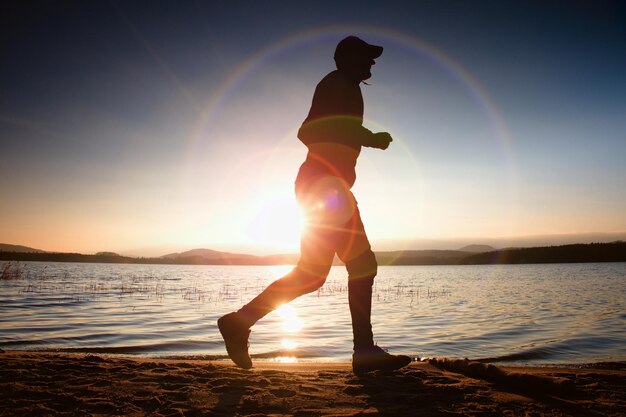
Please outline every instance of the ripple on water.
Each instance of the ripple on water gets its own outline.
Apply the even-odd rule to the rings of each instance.
[[[384,347],[414,355],[483,358],[513,362],[587,362],[626,359],[626,296],[626,263],[592,264],[380,267],[373,296],[373,326],[376,341]],[[205,354],[222,357],[224,350],[216,325],[217,318],[240,307],[271,282],[276,273],[271,267],[83,264],[59,263],[22,263],[26,278],[0,282],[0,347],[103,351],[128,354]],[[273,312],[253,327],[251,352],[265,358],[285,354],[284,346],[292,346],[291,353],[300,360],[350,360],[352,333],[347,298],[347,275],[343,267],[333,267],[326,284],[321,291],[307,295],[291,303],[291,312],[301,324],[296,327],[285,326],[285,317]]]

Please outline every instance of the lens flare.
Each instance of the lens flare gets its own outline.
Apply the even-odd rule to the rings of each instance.
[[[458,61],[436,45],[406,33],[383,26],[353,26],[343,25],[325,26],[291,34],[258,50],[228,75],[202,106],[202,111],[185,142],[185,180],[181,185],[188,191],[190,202],[197,199],[196,177],[206,172],[206,162],[203,156],[215,151],[216,141],[228,143],[233,139],[231,134],[216,134],[228,114],[229,109],[238,108],[233,102],[246,83],[284,57],[296,55],[294,51],[310,51],[314,53],[332,50],[339,39],[349,33],[355,34],[378,44],[384,45],[388,52],[395,51],[408,62],[435,69],[472,101],[481,114],[491,132],[495,147],[500,149],[505,169],[503,173],[508,180],[506,199],[499,207],[502,220],[499,235],[511,234],[516,225],[518,201],[518,173],[512,137],[505,121],[487,90],[473,74]],[[264,175],[277,167],[285,167],[284,161],[302,158],[302,148],[294,145],[299,118],[292,130],[285,127],[283,141],[269,151],[264,170],[259,171],[257,175]],[[229,177],[241,175],[238,167],[232,167],[232,174],[226,173],[217,184],[218,189],[215,193],[218,197],[229,193],[232,182]],[[414,139],[395,136],[394,150],[401,145],[409,159],[417,166],[413,148],[407,145]],[[365,121],[367,127],[380,124],[368,117]],[[417,197],[414,203],[417,211],[422,209]],[[385,126],[379,126],[381,131],[394,130]],[[223,233],[234,239],[232,230]],[[211,177],[211,186],[215,187],[215,180]],[[290,197],[289,190],[283,193]],[[196,217],[202,214],[191,213]]]

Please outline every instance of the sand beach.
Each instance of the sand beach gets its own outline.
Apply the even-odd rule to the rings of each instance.
[[[242,370],[225,361],[200,358],[154,359],[100,355],[16,351],[0,352],[0,416],[22,415],[26,416],[71,415],[187,416],[276,415],[321,416],[384,415],[394,416],[483,415],[617,416],[626,415],[626,370],[622,364],[604,364],[563,367],[499,367],[461,360],[433,360],[416,362],[402,370],[391,373],[374,373],[361,377],[353,376],[349,363],[295,363],[257,362],[252,370]]]

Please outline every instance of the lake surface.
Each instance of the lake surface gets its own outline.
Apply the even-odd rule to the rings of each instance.
[[[421,357],[448,357],[489,358],[497,362],[537,364],[563,364],[626,360],[626,263],[445,266],[380,266],[373,297],[373,322],[375,341],[392,352]],[[215,322],[221,315],[237,309],[275,279],[290,270],[292,266],[209,266],[95,264],[22,262],[14,280],[0,280],[0,349],[36,349],[166,356],[202,355],[211,358],[225,358],[225,350]],[[304,296],[268,315],[253,327],[250,352],[260,360],[295,361],[350,361],[352,336],[347,299],[347,274],[343,267],[333,267],[325,286],[319,291]]]

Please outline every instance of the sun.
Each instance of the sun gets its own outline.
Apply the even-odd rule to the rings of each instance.
[[[293,195],[288,196],[278,193],[265,194],[255,202],[255,213],[247,229],[247,234],[249,239],[258,245],[262,245],[275,250],[282,250],[292,252],[297,252],[299,248],[300,237],[305,227],[305,221]]]

